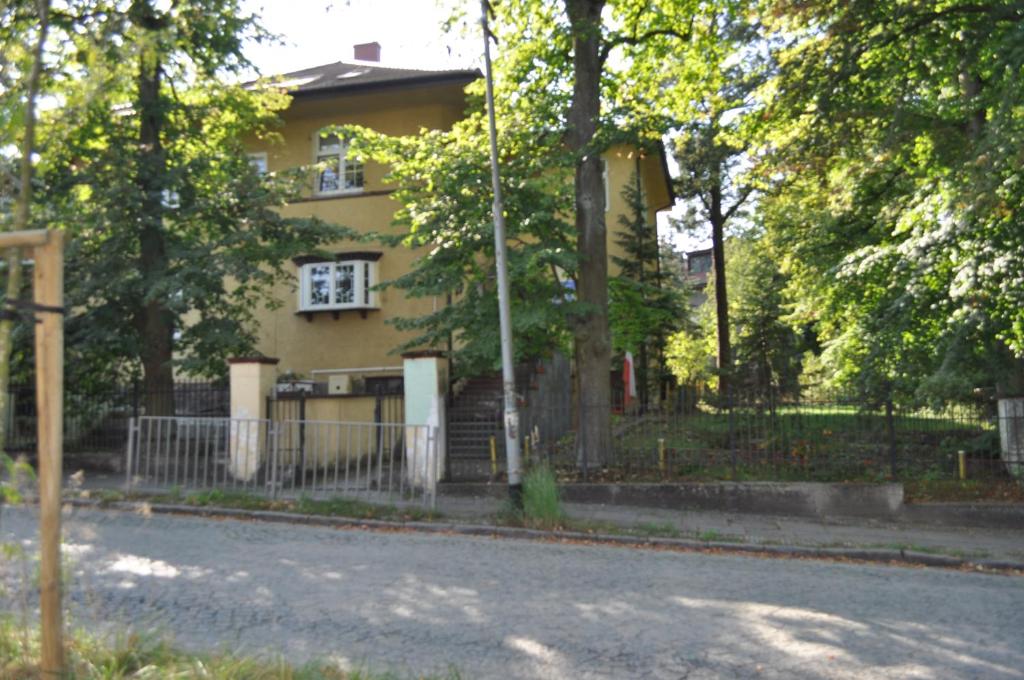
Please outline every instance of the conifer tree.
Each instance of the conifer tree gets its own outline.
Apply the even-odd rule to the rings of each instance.
[[[656,226],[649,221],[639,175],[635,171],[621,193],[627,207],[627,213],[618,217],[619,230],[615,241],[625,253],[624,257],[612,256],[612,261],[621,271],[609,281],[609,308],[613,347],[619,353],[630,351],[635,355],[638,398],[644,409],[651,403],[650,390],[652,382],[661,385],[667,373],[664,362],[664,347],[667,337],[685,322],[686,307],[680,281],[672,279],[660,261],[661,249]]]

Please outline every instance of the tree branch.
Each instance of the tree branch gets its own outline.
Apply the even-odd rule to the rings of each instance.
[[[749,197],[753,193],[754,189],[753,185],[749,185],[742,190],[734,203],[728,209],[724,214],[723,219],[727,222]]]
[[[687,29],[686,33],[681,33],[674,29],[668,28],[651,30],[638,35],[629,36],[621,35],[606,42],[600,50],[599,59],[602,65],[605,63],[611,51],[616,47],[623,45],[639,45],[656,36],[669,36],[674,37],[684,42],[689,40],[692,33],[692,19],[691,26]]]

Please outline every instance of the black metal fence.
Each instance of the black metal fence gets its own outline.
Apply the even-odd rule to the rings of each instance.
[[[104,389],[79,392],[69,386],[65,393],[64,416],[64,449],[66,453],[123,453],[128,434],[128,423],[131,418],[154,414],[150,413],[152,404],[160,404],[163,409],[173,405],[173,413],[166,412],[156,415],[170,415],[184,417],[221,417],[229,415],[230,405],[229,388],[227,382],[191,381],[177,381],[172,389],[157,391],[144,389],[141,383],[113,384]],[[33,453],[36,449],[36,430],[37,426],[36,393],[34,385],[11,385],[9,392],[10,397],[7,416],[8,434],[7,453]]]
[[[587,418],[585,407],[580,414],[572,404],[574,429],[554,439],[528,421],[523,426],[533,460],[545,460],[566,476],[643,480],[682,479],[877,481],[888,479],[969,479],[1024,480],[1024,406],[998,409],[995,401],[943,406],[936,408],[867,401],[836,394],[800,398],[741,393],[724,400],[698,389],[681,389],[655,408],[641,409],[634,403],[613,416],[611,459],[599,460],[577,447],[576,434],[580,417]]]

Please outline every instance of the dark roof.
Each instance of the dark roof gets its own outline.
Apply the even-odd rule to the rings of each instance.
[[[453,70],[433,71],[385,67],[365,63],[353,64],[342,62],[335,62],[271,77],[266,81],[279,84],[294,96],[312,95],[322,93],[411,86],[427,84],[458,83],[467,83],[481,76],[479,70]]]

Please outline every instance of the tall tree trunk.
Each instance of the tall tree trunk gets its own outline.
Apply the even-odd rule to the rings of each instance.
[[[719,372],[719,396],[723,399],[728,398],[732,376],[732,361],[724,247],[724,228],[725,220],[722,209],[722,198],[720,187],[714,186],[710,193],[710,219],[712,227],[712,241],[717,329],[717,361]]]
[[[154,46],[145,51],[139,61],[137,103],[140,120],[137,184],[141,195],[141,207],[139,240],[140,254],[138,265],[143,285],[143,295],[134,314],[134,322],[141,339],[141,360],[143,371],[144,402],[147,415],[174,415],[173,372],[172,364],[174,317],[166,305],[162,293],[154,293],[167,274],[169,267],[164,229],[164,200],[166,158],[160,137],[166,113],[160,92],[162,68],[159,47]],[[160,22],[151,5],[144,0],[136,0],[131,7],[132,20],[139,27],[148,30],[159,30]]]
[[[600,113],[601,39],[601,14],[605,0],[565,0],[573,36],[573,95],[568,119],[570,148],[577,156],[575,175],[575,197],[577,244],[580,259],[577,291],[579,300],[589,308],[574,329],[579,386],[580,419],[578,445],[579,461],[584,468],[608,463],[611,458],[611,347],[608,316],[608,294],[607,235],[603,206],[603,184],[598,150],[592,147]]]
[[[27,84],[24,120],[24,132],[20,151],[19,168],[19,186],[12,229],[17,232],[28,228],[32,195],[32,157],[35,146],[36,105],[43,68],[43,54],[49,26],[49,0],[38,0],[36,6],[39,19],[37,40],[34,49],[32,66]],[[9,316],[0,319],[0,453],[6,449],[8,437],[8,412],[10,408],[9,382],[14,319]],[[5,289],[5,300],[14,301],[20,296],[22,285],[21,249],[10,249],[6,255],[7,279]]]

